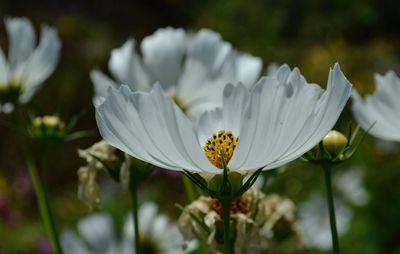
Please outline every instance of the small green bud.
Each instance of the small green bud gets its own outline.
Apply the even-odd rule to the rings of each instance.
[[[242,187],[243,183],[244,174],[243,176],[241,173],[234,171],[228,173],[228,178],[230,182],[234,193],[235,193]]]
[[[242,186],[243,185],[243,181],[244,175],[243,175],[238,172],[233,171],[228,173],[228,181],[230,182],[233,192],[235,192],[239,190]],[[208,186],[211,190],[218,191],[220,188],[223,182],[223,174],[218,174],[211,178],[208,182]]]
[[[347,138],[341,133],[335,130],[332,130],[328,132],[328,133],[324,138],[322,142],[325,149],[331,156],[335,157],[342,153],[348,142]]]
[[[214,176],[208,181],[208,188],[215,191],[218,191],[221,185],[222,185],[223,180],[223,176],[222,174],[218,174]]]
[[[49,115],[41,117],[35,117],[32,121],[31,125],[28,129],[28,132],[33,139],[42,140],[42,141],[49,140],[62,140],[67,136],[68,132],[65,127],[65,123],[57,116]]]

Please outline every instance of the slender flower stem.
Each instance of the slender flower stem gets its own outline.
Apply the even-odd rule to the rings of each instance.
[[[28,170],[30,174],[38,203],[40,212],[46,233],[48,235],[52,248],[54,254],[62,254],[61,247],[58,240],[58,236],[56,230],[54,220],[51,213],[49,202],[48,194],[45,189],[43,184],[43,180],[40,175],[33,159],[25,142],[23,134],[18,128],[16,132],[21,148],[26,160],[27,164]],[[17,128],[21,127],[21,122],[19,117],[17,117]],[[17,115],[20,112],[16,112]]]
[[[332,189],[331,180],[331,174],[332,164],[328,163],[323,166],[323,168],[325,177],[325,181],[327,194],[327,198],[329,210],[330,222],[331,233],[332,239],[333,251],[335,254],[339,254],[340,252],[338,236],[336,224],[336,220],[334,204]]]
[[[138,199],[137,188],[136,184],[131,184],[130,190],[131,194],[132,203],[133,223],[134,231],[135,243],[134,250],[135,248],[135,253],[141,253],[140,250],[140,233],[139,228],[138,209]]]
[[[224,254],[232,254],[231,244],[231,240],[230,221],[230,213],[232,202],[230,199],[223,199],[221,200],[220,200],[223,212],[223,221],[224,241]]]
[[[40,167],[40,176],[44,183],[44,189],[47,193],[47,185],[45,184],[47,179],[48,169],[49,145],[46,141],[43,145],[42,152],[42,157]]]
[[[62,253],[60,245],[58,240],[54,222],[52,215],[50,211],[49,202],[47,193],[44,188],[44,187],[33,161],[29,160],[27,162],[29,172],[31,176],[33,185],[36,195],[38,202],[41,215],[46,232],[50,240],[52,248],[55,254],[60,254]]]

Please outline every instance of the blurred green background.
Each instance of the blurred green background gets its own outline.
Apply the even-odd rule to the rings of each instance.
[[[373,72],[383,73],[390,69],[399,73],[400,45],[400,1],[344,0],[325,1],[309,0],[304,1],[274,0],[261,1],[217,0],[114,1],[70,1],[0,0],[0,44],[3,50],[7,50],[7,39],[3,23],[3,16],[27,16],[37,28],[44,22],[56,27],[63,43],[61,60],[58,67],[29,105],[29,110],[38,114],[60,114],[66,122],[78,113],[84,113],[76,129],[97,131],[91,99],[93,92],[88,72],[97,67],[106,72],[111,49],[121,46],[130,36],[139,41],[160,27],[171,26],[195,30],[206,27],[218,32],[237,49],[262,57],[264,61],[263,74],[270,62],[287,63],[292,67],[298,66],[308,81],[318,83],[325,87],[329,68],[338,61],[344,73],[358,91],[364,94],[374,91]],[[343,171],[358,165],[365,171],[364,184],[371,199],[365,206],[354,208],[349,231],[341,238],[343,253],[400,253],[400,151],[398,145],[385,143],[368,137],[354,158],[336,170]],[[0,253],[45,253],[42,246],[45,237],[40,221],[30,181],[15,138],[7,128],[0,127]],[[74,225],[78,219],[89,212],[85,205],[77,199],[77,170],[85,162],[77,157],[76,148],[85,148],[101,138],[97,136],[65,144],[54,149],[49,163],[49,187],[58,229]],[[291,197],[297,204],[305,200],[316,190],[323,191],[322,172],[301,162],[296,162],[289,165],[285,174],[278,175],[268,191]],[[141,200],[151,199],[159,203],[162,211],[177,219],[179,212],[174,206],[175,202],[186,203],[180,179],[170,176],[163,177],[153,176],[140,188]],[[104,175],[103,208],[111,211],[118,222],[122,223],[123,216],[129,207],[129,198]],[[352,117],[348,106],[337,125],[340,130],[346,130]],[[324,253],[317,250],[307,250],[303,253]]]

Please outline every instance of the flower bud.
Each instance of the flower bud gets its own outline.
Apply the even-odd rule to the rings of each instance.
[[[48,140],[62,140],[67,136],[68,132],[65,127],[65,123],[57,116],[53,115],[48,115],[41,117],[35,117],[32,121],[31,125],[28,129],[30,136],[34,139],[45,141]]]
[[[232,171],[228,173],[228,179],[232,187],[232,191],[235,192],[239,190],[242,186],[243,178],[245,177],[241,173],[233,171]],[[220,189],[223,182],[223,176],[222,174],[218,174],[211,178],[208,182],[208,187],[212,190],[217,191]]]
[[[348,142],[347,138],[341,133],[337,131],[333,130],[332,130],[328,132],[328,133],[324,138],[322,142],[325,149],[331,155],[335,157],[341,153],[346,146]]]

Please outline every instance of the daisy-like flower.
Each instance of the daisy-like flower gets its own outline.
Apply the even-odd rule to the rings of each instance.
[[[42,25],[41,30],[41,34],[40,41],[35,49],[36,37],[32,23],[27,18],[5,18],[5,26],[8,34],[9,42],[8,59],[6,59],[2,50],[0,48],[0,112],[8,113],[12,111],[15,104],[22,103],[27,103],[40,87],[44,80],[48,78],[53,71],[59,59],[59,52],[61,47],[61,43],[56,30],[46,25]]]
[[[364,173],[364,169],[358,166],[353,167],[348,169],[344,171],[341,171],[336,174],[334,178],[334,184],[338,193],[340,193],[343,198],[352,205],[357,206],[362,206],[367,204],[370,198],[368,193],[363,183]]]
[[[225,158],[229,170],[244,175],[260,168],[269,169],[281,166],[299,157],[318,143],[335,124],[351,92],[351,86],[336,64],[330,72],[326,91],[314,84],[308,84],[297,68],[292,71],[284,64],[274,77],[263,77],[250,92],[241,83],[235,86],[228,84],[223,91],[223,107],[203,114],[195,126],[172,100],[164,94],[160,86],[156,84],[150,93],[133,92],[126,86],[122,86],[118,89],[110,88],[106,99],[96,110],[97,123],[101,134],[108,143],[134,157],[163,168],[174,170],[186,170],[195,173],[200,173],[205,177],[223,173],[221,155]]]
[[[330,230],[328,205],[324,196],[320,194],[314,194],[310,199],[299,206],[299,223],[301,227],[304,238],[305,246],[316,248],[323,250],[328,250],[332,248],[332,239]],[[336,218],[338,234],[340,236],[345,234],[349,228],[352,215],[352,210],[338,197],[334,197]]]
[[[121,237],[118,239],[112,219],[110,215],[105,213],[95,213],[84,218],[79,221],[77,226],[78,234],[70,229],[64,230],[61,234],[60,240],[64,254],[130,254],[135,253],[133,231],[133,222],[131,214],[126,216]],[[142,253],[165,254],[176,254],[185,253],[182,247],[184,243],[176,224],[170,222],[168,218],[164,215],[157,213],[158,207],[153,203],[145,203],[140,208],[139,213]],[[191,251],[196,246],[191,244]]]
[[[121,84],[126,84],[134,91],[150,91],[155,82],[159,82],[164,92],[168,94],[189,116],[197,116],[205,110],[214,108],[220,105],[223,88],[229,81],[235,84],[239,81],[249,86],[253,85],[259,76],[262,66],[262,62],[260,58],[238,52],[232,48],[231,44],[222,40],[219,34],[207,29],[203,29],[194,34],[186,32],[182,29],[176,29],[170,27],[157,30],[154,34],[143,39],[140,45],[142,57],[136,52],[134,39],[130,39],[120,48],[112,50],[109,67],[113,80],[97,70],[91,71],[91,78],[94,84],[95,92],[94,105],[100,104],[106,96],[108,87],[117,87]]]
[[[353,103],[352,109],[354,116],[360,126],[374,136],[385,140],[400,141],[400,121],[398,118],[400,111],[400,104],[397,97],[400,95],[400,79],[392,70],[383,75],[375,74],[376,92],[372,95],[368,95],[363,99],[355,90],[352,95]]]

